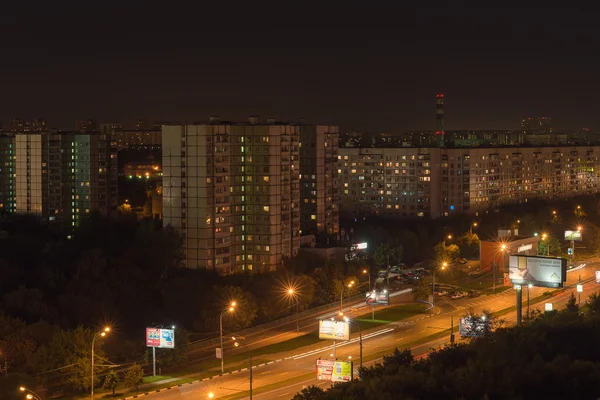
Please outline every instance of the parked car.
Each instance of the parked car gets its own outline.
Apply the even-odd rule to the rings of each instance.
[[[455,291],[450,295],[451,299],[456,300],[464,298],[468,296],[469,295],[467,292],[459,291]]]
[[[460,264],[465,264],[467,263],[467,259],[463,257],[464,258],[462,258],[459,260]]]
[[[436,289],[435,294],[438,296],[444,296],[448,294],[448,292],[444,290],[440,289]]]
[[[469,298],[475,298],[480,296],[481,295],[479,291],[475,290],[470,290],[469,293]]]

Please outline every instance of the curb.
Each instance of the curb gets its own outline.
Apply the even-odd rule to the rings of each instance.
[[[119,398],[119,400],[127,400],[134,399],[152,394],[170,390],[174,388],[182,387],[182,386],[194,384],[214,379],[214,378],[224,376],[235,374],[249,370],[249,367],[240,369],[221,374],[219,374],[209,377],[192,381],[186,383],[178,384],[164,388],[149,391],[135,395]],[[282,359],[275,360],[260,364],[252,366],[252,369],[280,362],[285,360],[288,358],[280,358]]]

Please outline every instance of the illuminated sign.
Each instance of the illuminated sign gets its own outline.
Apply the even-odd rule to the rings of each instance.
[[[565,240],[574,241],[581,241],[582,239],[582,233],[579,231],[573,231],[567,230],[569,231],[565,231]]]
[[[531,250],[533,246],[531,245],[533,244],[527,244],[518,247],[518,251],[516,252],[520,253],[526,251]]]
[[[318,359],[316,365],[317,379],[335,382],[349,382],[352,380],[353,364],[352,362],[348,362],[328,360],[322,360]]]
[[[364,250],[368,248],[368,244],[365,242],[362,243],[354,244],[354,248],[358,250]]]
[[[389,291],[385,289],[383,291],[379,291],[373,290],[366,293],[366,304],[371,306],[378,305],[389,305]]]
[[[175,340],[174,335],[174,329],[148,328],[146,330],[146,341],[147,347],[170,348],[175,348],[174,344]]]
[[[344,341],[350,339],[350,330],[349,323],[342,321],[321,320],[319,323],[319,338],[324,339]]]
[[[596,283],[600,284],[600,271],[596,270],[598,271],[595,271],[595,273]]]
[[[516,285],[525,285],[530,284],[540,287],[561,288],[566,280],[567,260],[563,258],[559,258],[528,256],[516,255],[509,258],[509,279]]]
[[[478,337],[483,336],[489,329],[489,320],[484,317],[486,316],[479,317],[471,316],[469,317],[460,318],[459,323],[459,332],[461,336],[466,337]]]
[[[554,310],[553,309],[553,303],[545,303],[545,310],[546,312]]]

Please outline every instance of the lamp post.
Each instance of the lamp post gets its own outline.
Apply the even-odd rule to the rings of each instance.
[[[360,324],[357,323],[353,321],[349,318],[344,316],[344,320],[350,324],[354,324],[358,328],[359,334],[359,348],[360,364],[360,368],[362,368],[363,352],[362,334],[361,331]]]
[[[370,271],[369,273],[368,269],[364,269],[363,268],[362,273],[367,275],[368,276],[369,290],[370,292],[371,288],[371,280]]]
[[[340,312],[343,312],[343,299],[344,287],[346,286],[342,286],[341,288],[340,297]],[[352,281],[346,285],[349,289],[350,288],[354,285],[354,281]]]
[[[19,389],[22,393],[23,392],[27,393],[26,396],[27,399],[31,400],[33,399],[38,400],[42,400],[41,396],[35,392],[25,387],[21,386],[20,385]]]
[[[93,338],[92,342],[91,351],[91,399],[93,400],[94,398],[94,356],[95,342],[97,338],[101,337],[105,337],[110,331],[110,327],[106,327],[101,331],[96,333]]]
[[[447,246],[446,245],[446,239],[450,240],[452,239],[452,235],[450,234],[448,234],[448,235],[444,237],[444,250]]]
[[[297,330],[297,334],[299,334],[299,322],[298,318],[299,304],[298,296],[294,288],[289,288],[287,292],[289,296],[290,296],[295,300],[296,306],[296,320]]]
[[[497,263],[496,264],[493,270],[493,293],[495,293],[496,289],[496,271],[498,266]],[[506,244],[502,244],[501,247],[501,253],[502,265],[504,269],[504,253],[506,249]]]
[[[530,290],[533,286],[530,282],[527,286],[527,319],[529,322],[530,318]]]
[[[473,233],[473,228],[475,228],[479,225],[478,224],[477,222],[473,222],[470,227],[469,232],[471,236]]]
[[[544,243],[546,247],[546,256],[549,256],[549,239],[546,243],[546,239],[548,239],[548,234],[544,233],[542,233],[541,239]]]
[[[434,312],[435,296],[435,273],[437,269],[435,266],[432,271],[432,312]],[[448,263],[446,262],[442,262],[441,266],[439,267],[442,271],[443,270],[448,266]]]
[[[221,372],[223,375],[224,371],[224,358],[223,337],[223,317],[226,313],[234,311],[236,306],[236,302],[231,302],[230,306],[226,309],[221,312],[220,317],[220,330],[221,362]]]

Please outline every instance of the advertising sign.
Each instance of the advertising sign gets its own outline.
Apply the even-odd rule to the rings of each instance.
[[[174,336],[174,329],[150,328],[146,328],[146,339],[147,347],[169,348],[171,349],[175,347],[174,344],[175,339]]]
[[[466,337],[476,337],[483,336],[489,327],[489,320],[483,317],[465,317],[459,319],[459,332],[461,336]]]
[[[572,231],[568,230],[566,231],[565,232],[565,240],[574,241],[581,241],[582,239],[582,235],[581,231]]]
[[[596,283],[600,284],[600,271],[596,270],[598,271],[595,271],[595,273]]]
[[[343,341],[350,339],[350,330],[349,323],[342,321],[321,320],[319,323],[319,338],[322,339],[334,340]]]
[[[353,249],[358,250],[366,250],[368,248],[368,244],[365,242],[361,243],[355,244],[352,245]]]
[[[389,291],[385,289],[381,291],[373,290],[366,293],[366,304],[371,306],[380,305],[389,305]]]
[[[546,312],[554,310],[553,309],[553,303],[545,303],[545,310]]]
[[[578,284],[576,287],[578,293],[584,292],[583,291],[583,286],[582,284]]]
[[[530,284],[538,287],[561,288],[566,280],[567,260],[563,258],[559,258],[535,256],[527,256],[515,255],[509,257],[509,278],[513,284],[523,285]]]
[[[352,380],[353,364],[352,362],[348,362],[328,360],[324,360],[318,359],[316,367],[318,380],[323,380],[335,382],[348,382]]]

